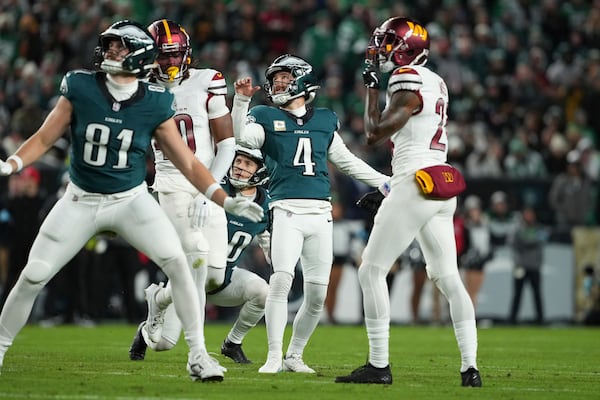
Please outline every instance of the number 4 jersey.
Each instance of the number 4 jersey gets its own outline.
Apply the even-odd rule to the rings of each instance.
[[[158,126],[174,115],[173,95],[160,86],[139,82],[138,90],[130,99],[118,102],[110,94],[106,86],[106,78],[105,73],[80,70],[68,72],[61,83],[61,92],[70,102],[73,108],[71,126],[71,146],[70,175],[72,182],[87,192],[107,194],[125,191],[141,184],[146,179],[146,155],[154,132]]]

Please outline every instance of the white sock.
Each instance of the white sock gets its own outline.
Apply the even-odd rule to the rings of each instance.
[[[323,307],[327,291],[327,285],[304,282],[304,298],[301,306],[297,313],[293,323],[293,333],[286,355],[297,354],[302,355],[305,347],[319,322]]]
[[[268,358],[281,359],[283,354],[283,337],[285,332],[285,328],[287,324],[288,310],[287,303],[289,291],[291,287],[293,275],[283,272],[274,272],[270,279],[269,290],[265,307],[265,319],[268,341]]]
[[[389,335],[390,313],[389,295],[386,280],[387,271],[371,265],[363,264],[359,269],[358,273],[359,281],[363,295],[363,303],[365,319],[365,324],[369,341],[369,362],[374,366],[378,368],[382,368],[389,365]]]
[[[461,355],[461,365],[460,372],[465,372],[470,367],[477,369],[477,364],[476,360],[477,356],[477,350],[478,344],[475,319],[453,323],[455,335]]]

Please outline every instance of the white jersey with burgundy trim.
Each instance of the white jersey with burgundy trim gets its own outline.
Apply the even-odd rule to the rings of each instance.
[[[189,68],[190,76],[180,84],[169,89],[175,96],[175,102],[176,112],[174,118],[181,132],[182,139],[195,154],[197,158],[209,169],[215,157],[215,144],[210,131],[209,120],[220,117],[229,112],[229,108],[219,107],[218,113],[212,114],[209,108],[209,101],[215,96],[225,96],[227,92],[226,82],[222,73],[213,69],[197,69]],[[162,152],[153,141],[156,173],[153,187],[156,191],[165,192],[183,191],[197,192],[191,184],[172,163],[171,161],[165,158]]]
[[[390,99],[393,93],[402,90],[414,91],[422,99],[422,107],[415,111],[413,115],[402,128],[391,136],[394,147],[392,162],[393,176],[398,177],[414,174],[417,169],[447,162],[447,138],[446,127],[448,102],[449,102],[447,86],[441,77],[424,66],[404,66],[396,69],[392,73],[388,83],[386,104],[390,104]]]

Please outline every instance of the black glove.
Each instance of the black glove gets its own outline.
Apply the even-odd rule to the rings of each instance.
[[[367,88],[380,89],[380,73],[377,67],[373,64],[367,65],[362,74],[364,83]]]
[[[357,201],[356,205],[369,211],[373,213],[376,213],[382,202],[385,197],[378,189],[374,191],[368,192],[365,194]]]

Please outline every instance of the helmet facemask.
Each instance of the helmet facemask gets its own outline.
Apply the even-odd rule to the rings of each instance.
[[[384,73],[390,72],[398,66],[409,65],[424,65],[427,61],[429,50],[429,39],[427,30],[419,24],[406,18],[400,18],[396,17],[389,19],[374,31],[366,51],[366,55],[365,60],[367,64],[374,64]]]
[[[229,180],[234,187],[238,190],[242,190],[261,185],[267,182],[268,178],[268,174],[263,159],[262,154],[257,149],[247,149],[237,145],[234,160],[228,174]],[[243,158],[239,158],[240,155],[252,160],[256,165],[256,170],[253,172],[246,170],[244,166]],[[243,177],[240,175],[251,175],[248,177]]]
[[[155,41],[158,48],[159,54],[157,61],[159,65],[153,73],[156,79],[160,81],[168,87],[174,86],[178,84],[189,75],[188,68],[191,63],[191,55],[192,51],[188,35],[184,28],[172,21],[164,19],[153,22],[148,28]],[[171,63],[176,58],[178,61]]]

